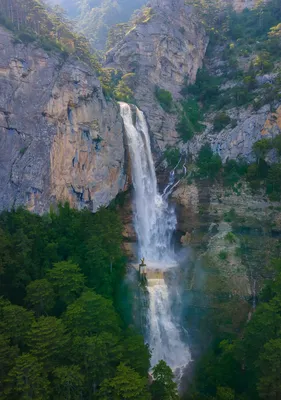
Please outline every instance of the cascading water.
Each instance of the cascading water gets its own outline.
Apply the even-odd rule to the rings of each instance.
[[[135,193],[134,206],[134,222],[138,240],[139,257],[144,257],[149,270],[157,269],[166,270],[177,265],[175,254],[171,246],[172,235],[175,230],[177,221],[174,209],[167,203],[167,196],[161,196],[158,190],[155,169],[152,154],[148,129],[144,115],[138,108],[134,106],[135,119],[130,105],[124,103],[120,103],[121,114],[125,127],[131,159],[133,184]],[[180,327],[175,322],[172,313],[168,287],[162,275],[155,280],[152,273],[148,280],[149,306],[148,325],[148,339],[152,352],[151,365],[156,365],[159,360],[164,360],[175,370],[187,365],[191,359],[189,348],[182,340]]]
[[[132,170],[133,184],[135,191],[135,227],[138,238],[139,246],[139,256],[151,261],[159,262],[161,260],[168,262],[173,261],[174,256],[171,247],[171,241],[172,235],[176,227],[176,218],[173,210],[158,192],[156,175],[152,155],[148,130],[144,115],[139,109],[135,108],[136,112],[136,125],[134,125],[132,111],[129,105],[125,103],[120,103],[122,117],[124,121],[132,163]]]

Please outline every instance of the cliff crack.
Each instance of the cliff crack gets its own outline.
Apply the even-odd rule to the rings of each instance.
[[[18,130],[17,128],[9,126],[9,124],[8,126],[4,126],[0,125],[0,128],[2,128],[9,131],[15,131],[16,133],[22,137],[23,136],[27,135],[27,134],[23,132]],[[7,123],[8,124],[8,120]]]

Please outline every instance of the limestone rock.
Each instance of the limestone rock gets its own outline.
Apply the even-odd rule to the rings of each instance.
[[[244,9],[249,8],[247,9],[252,9],[258,5],[260,1],[258,0],[224,0],[224,2],[232,6],[233,6],[234,10],[238,12],[242,12]],[[264,0],[265,3],[266,0]]]
[[[270,113],[270,105],[266,105],[257,111],[253,111],[252,107],[229,110],[228,115],[237,121],[237,126],[233,128],[229,126],[224,129],[220,132],[212,132],[212,124],[208,125],[205,131],[200,135],[196,135],[188,144],[189,152],[195,156],[199,151],[202,145],[207,142],[210,143],[213,151],[219,154],[224,162],[228,159],[236,159],[243,158],[248,162],[252,162],[256,159],[252,149],[253,144],[264,137],[272,138],[281,133],[281,107],[278,107],[276,113]]]
[[[167,144],[174,144],[179,140],[175,127],[177,120],[176,114],[167,114],[161,107],[155,97],[156,86],[171,92],[175,99],[179,99],[182,86],[187,77],[191,83],[195,81],[197,71],[201,66],[208,42],[208,38],[204,28],[199,22],[192,7],[185,5],[184,0],[152,0],[149,4],[151,8],[151,16],[145,22],[139,23],[130,30],[123,39],[112,49],[107,54],[106,66],[120,69],[124,73],[135,73],[135,78],[133,90],[139,107],[143,110],[147,118],[156,148],[164,149]]]
[[[52,203],[68,201],[73,207],[88,207],[95,211],[100,205],[107,205],[124,188],[126,179],[124,169],[125,161],[122,124],[117,105],[105,101],[99,80],[92,69],[83,63],[73,59],[63,60],[58,55],[50,55],[32,45],[14,44],[12,35],[0,27],[0,158],[1,162],[0,177],[0,209],[8,209],[14,206],[24,205],[31,210],[41,213],[49,209]]]

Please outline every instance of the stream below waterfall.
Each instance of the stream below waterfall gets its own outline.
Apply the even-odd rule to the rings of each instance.
[[[148,272],[147,276],[148,308],[146,335],[152,354],[151,361],[151,367],[155,366],[160,360],[164,360],[175,372],[177,376],[191,360],[190,351],[183,334],[182,329],[172,311],[171,293],[165,279],[165,273],[178,266],[177,257],[172,245],[172,237],[176,229],[177,221],[174,208],[169,205],[166,194],[172,186],[170,181],[168,189],[161,195],[158,190],[156,174],[152,154],[148,127],[143,113],[136,107],[120,102],[121,115],[123,119],[126,133],[131,161],[132,176],[134,191],[134,224],[138,240],[138,259],[144,257]]]

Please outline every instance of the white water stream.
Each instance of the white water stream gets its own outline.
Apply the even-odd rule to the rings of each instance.
[[[139,258],[144,257],[148,268],[166,270],[177,265],[174,251],[171,245],[172,235],[176,228],[177,221],[174,209],[168,205],[167,196],[161,196],[158,190],[156,176],[147,124],[143,113],[137,107],[133,108],[125,103],[120,103],[121,115],[124,122],[132,165],[132,176],[135,195],[134,200],[134,222],[138,240]],[[152,354],[151,363],[152,367],[162,360],[166,361],[173,370],[181,369],[189,363],[191,359],[189,348],[182,339],[182,333],[174,318],[172,313],[168,287],[164,279],[148,279],[149,306],[148,325],[148,339]],[[170,182],[170,188],[164,193],[167,193],[174,182]]]

